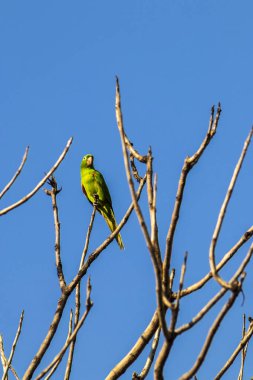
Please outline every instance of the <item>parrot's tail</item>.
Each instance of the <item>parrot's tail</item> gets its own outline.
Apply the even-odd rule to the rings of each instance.
[[[113,210],[110,208],[109,210],[109,207],[104,207],[104,209],[101,209],[99,210],[104,218],[107,224],[111,231],[112,233],[117,227],[117,225]],[[120,233],[118,233],[115,237],[116,240],[120,248],[120,249],[124,249],[124,245]]]

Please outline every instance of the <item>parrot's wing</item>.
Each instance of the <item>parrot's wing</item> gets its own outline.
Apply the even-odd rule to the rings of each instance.
[[[104,201],[108,202],[112,209],[112,202],[110,194],[107,186],[103,176],[100,172],[96,171],[95,178],[100,190],[98,193],[99,198]]]
[[[81,183],[81,187],[84,194],[90,203],[93,204],[91,200],[89,198],[85,189],[84,185],[82,184]]]

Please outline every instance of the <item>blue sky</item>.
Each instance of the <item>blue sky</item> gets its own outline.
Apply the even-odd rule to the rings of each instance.
[[[130,202],[130,196],[125,175],[120,142],[115,119],[115,74],[120,78],[125,129],[139,151],[145,153],[152,144],[155,170],[158,174],[158,212],[160,244],[163,251],[179,176],[185,156],[194,153],[206,133],[211,105],[222,102],[222,113],[218,133],[199,163],[189,177],[173,253],[173,265],[179,271],[185,249],[190,252],[186,286],[200,279],[208,270],[208,249],[218,212],[240,151],[252,124],[253,67],[252,22],[253,5],[251,1],[200,0],[120,1],[56,1],[27,1],[2,2],[0,6],[0,64],[1,188],[5,185],[17,168],[27,145],[30,149],[28,160],[21,176],[2,201],[2,208],[17,200],[31,190],[56,160],[71,135],[75,138],[68,155],[56,173],[56,179],[63,188],[58,200],[62,234],[62,258],[67,280],[71,280],[77,270],[92,209],[81,192],[79,168],[82,156],[87,153],[94,153],[96,169],[102,171],[110,189],[117,220],[122,217]],[[80,374],[91,380],[102,380],[117,362],[126,354],[149,321],[155,309],[155,293],[153,269],[136,217],[132,215],[122,234],[126,248],[123,254],[114,242],[90,268],[94,306],[79,336],[73,370],[73,379],[80,378]],[[3,335],[7,352],[13,339],[21,310],[25,309],[24,325],[13,363],[20,376],[38,348],[52,319],[59,293],[54,260],[54,229],[50,198],[41,190],[30,202],[1,218],[1,247],[0,330]],[[207,364],[199,371],[199,379],[214,378],[240,339],[242,314],[252,315],[252,300],[253,272],[250,264],[245,284],[245,303],[239,297],[234,308],[226,318],[208,356]],[[251,146],[230,205],[217,249],[218,260],[252,224],[253,207],[251,203],[253,163]],[[176,343],[165,371],[166,378],[174,380],[191,367],[212,321],[220,307],[221,303],[199,325]],[[208,284],[206,291],[183,302],[179,324],[188,321],[218,288]],[[69,309],[73,306],[73,297],[69,302],[54,343],[42,363],[42,369],[58,350],[66,336]],[[109,234],[102,216],[97,215],[91,241],[92,249]],[[136,363],[121,379],[129,379],[132,372],[141,370],[148,352],[148,348]],[[223,274],[229,278],[245,253],[245,248]],[[252,376],[253,367],[249,359],[253,351],[250,344],[245,370],[245,378]],[[224,379],[236,378],[241,364],[237,360]],[[64,360],[55,379],[62,378],[65,366]],[[146,194],[140,202],[145,211]]]

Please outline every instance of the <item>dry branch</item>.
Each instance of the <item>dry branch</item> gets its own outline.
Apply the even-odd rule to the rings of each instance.
[[[149,209],[150,219],[150,235],[151,245],[150,254],[155,274],[156,286],[156,295],[158,312],[160,323],[161,328],[164,335],[166,339],[170,339],[167,327],[165,316],[166,310],[164,306],[163,298],[162,277],[162,262],[159,244],[158,236],[158,232],[156,212],[156,205],[157,183],[157,176],[155,176],[154,188],[152,183],[153,179],[153,173],[152,162],[153,160],[151,148],[149,148],[148,156],[147,161],[147,192]],[[141,226],[141,219],[138,220]]]
[[[45,183],[54,172],[63,160],[65,157],[73,140],[74,139],[70,138],[67,143],[64,150],[56,162],[48,172],[42,179],[34,188],[31,192],[26,195],[21,199],[15,203],[11,205],[0,211],[0,216],[1,216],[18,207],[29,200]]]
[[[154,359],[154,358],[157,348],[159,341],[160,334],[161,330],[159,327],[156,331],[152,344],[150,353],[144,366],[143,369],[139,375],[135,372],[133,373],[132,380],[144,380],[148,374]]]
[[[150,150],[148,155],[144,162],[147,162],[147,188],[149,203],[150,214],[152,219],[151,222],[152,226],[151,226],[153,241],[150,235],[137,198],[131,174],[130,166],[127,152],[126,135],[124,130],[121,106],[120,90],[118,78],[116,79],[116,95],[115,104],[116,118],[121,140],[125,169],[131,196],[136,214],[148,249],[150,253],[155,273],[157,302],[159,318],[162,330],[167,339],[169,339],[165,317],[165,311],[163,302],[162,287],[162,273],[160,253],[156,230],[157,230],[156,221],[156,209],[153,204],[152,172],[152,155]]]
[[[1,199],[14,183],[21,172],[25,163],[27,159],[29,149],[29,145],[26,149],[24,154],[20,165],[12,178],[7,184],[1,192],[0,195],[0,199]]]
[[[135,362],[146,346],[152,338],[159,327],[159,318],[156,310],[148,326],[147,327],[138,339],[133,347],[123,359],[112,369],[108,375],[105,380],[115,380],[119,378],[129,368],[133,362]]]
[[[180,213],[183,198],[184,190],[188,174],[193,167],[196,164],[210,142],[216,132],[220,116],[221,110],[220,103],[217,109],[216,115],[214,120],[214,107],[212,107],[210,119],[207,133],[202,143],[196,153],[190,157],[186,157],[181,173],[179,181],[178,186],[174,207],[168,232],[166,239],[166,243],[165,256],[163,266],[163,282],[164,292],[167,296],[170,292],[170,290],[168,286],[169,282],[169,278],[170,264],[172,252],[174,237]]]
[[[7,367],[7,361],[8,361],[5,355],[4,348],[3,339],[1,334],[0,337],[0,353],[2,366],[3,368],[3,373],[6,369]],[[6,380],[8,380],[8,376],[6,376]]]
[[[46,376],[44,380],[49,380],[56,371],[58,367],[61,362],[60,361],[56,362],[54,366],[53,365],[50,371],[47,376]],[[69,326],[67,338],[71,335],[72,329],[73,312],[71,308],[69,323]]]
[[[85,259],[88,249],[91,232],[93,225],[95,217],[96,209],[96,205],[94,205],[90,221],[87,232],[84,248],[82,254],[81,260],[80,261],[79,270],[81,269],[84,264]]]
[[[245,362],[249,341],[248,341],[245,346],[241,351],[241,365],[238,377],[238,380],[243,380],[244,367],[245,363]],[[243,321],[242,336],[242,340],[245,336],[246,332],[246,317],[244,313],[243,315]]]
[[[89,244],[90,238],[96,212],[96,205],[94,205],[90,221],[87,232],[85,243],[80,262],[79,269],[80,270],[84,264],[85,259]],[[72,367],[74,351],[75,348],[76,338],[71,342],[70,346],[65,373],[64,380],[69,380]],[[80,311],[81,305],[80,298],[81,283],[79,282],[76,287],[75,298],[75,310],[74,329],[77,325],[79,320],[80,315]]]
[[[244,259],[241,263],[234,275],[230,280],[228,284],[234,287],[236,287],[238,284],[238,279],[240,276],[244,276],[244,278],[246,274],[244,271],[246,267],[250,261],[252,257],[253,253],[253,243],[252,243]]]
[[[70,345],[68,357],[65,371],[64,380],[68,380],[70,377],[72,367],[74,351],[74,347],[73,344],[75,343],[76,339],[74,339]],[[78,322],[79,321],[80,309],[80,293],[79,291],[78,298],[76,294],[76,301],[75,320],[76,318]],[[68,338],[69,338],[73,330],[73,310],[71,308],[69,324]],[[76,286],[78,287],[81,285],[79,284]],[[77,326],[75,325],[74,325],[75,328]]]
[[[68,337],[65,343],[60,351],[55,357],[51,363],[35,378],[35,380],[39,380],[43,378],[47,372],[49,372],[56,364],[57,363],[61,361],[65,353],[69,346],[76,337],[79,331],[87,317],[93,305],[93,303],[90,298],[91,292],[91,286],[90,279],[89,277],[87,282],[86,297],[86,309],[72,333]]]
[[[216,270],[219,271],[234,255],[253,235],[253,226],[247,230],[239,240],[224,256],[216,267]],[[183,297],[196,291],[203,287],[212,277],[212,273],[210,272],[206,275],[200,280],[187,288],[183,289],[181,293],[181,297]]]
[[[7,363],[8,361],[5,355],[4,349],[3,340],[2,336],[0,334],[0,352],[1,360],[3,369],[3,373],[7,367]],[[19,380],[19,378],[16,371],[15,370],[11,364],[9,367],[13,374],[16,380]],[[8,373],[6,376],[6,380],[8,380]]]
[[[234,284],[226,282],[218,273],[215,262],[215,250],[219,235],[229,202],[233,192],[234,187],[243,163],[246,153],[250,143],[253,132],[252,128],[246,140],[241,154],[237,164],[235,168],[224,200],[219,213],[215,229],[213,235],[210,247],[209,254],[209,259],[210,267],[212,275],[217,282],[223,287],[229,289],[233,289]]]
[[[176,325],[179,311],[180,293],[183,287],[184,279],[186,270],[187,260],[188,253],[186,251],[184,258],[183,264],[182,264],[178,291],[176,300],[171,309],[171,317],[170,326],[168,332],[168,336],[162,346],[155,364],[154,371],[154,376],[155,380],[159,380],[163,379],[163,370],[167,359],[176,337],[175,330]]]
[[[115,104],[116,118],[121,140],[125,169],[131,196],[138,219],[149,251],[152,251],[152,245],[147,226],[138,203],[137,196],[134,188],[134,184],[131,176],[131,172],[127,153],[127,149],[125,139],[126,134],[125,133],[123,125],[123,118],[121,109],[120,92],[118,78],[116,84],[116,99]]]
[[[57,195],[61,190],[62,189],[58,189],[57,183],[55,178],[56,177],[52,176],[47,181],[49,185],[51,185],[52,189],[50,190],[46,189],[45,191],[47,195],[51,196],[54,219],[55,231],[55,258],[56,262],[57,274],[61,291],[63,292],[66,286],[66,284],[63,271],[61,257],[61,251],[60,230],[60,226],[58,210],[57,201]]]
[[[10,355],[7,361],[4,372],[3,373],[2,380],[6,380],[9,369],[11,365],[12,360],[14,355],[17,343],[22,329],[22,325],[24,316],[24,312],[23,310],[20,317],[19,324],[17,330],[12,346],[11,350]]]
[[[243,337],[234,351],[224,366],[219,372],[216,376],[214,380],[220,380],[223,375],[230,367],[233,363],[236,358],[241,351],[243,352],[248,343],[251,338],[253,334],[253,321],[251,320],[247,331],[244,335],[244,337]]]
[[[194,364],[191,369],[180,377],[180,380],[190,380],[197,372],[203,363],[205,359],[214,337],[219,328],[220,324],[224,318],[227,313],[233,305],[241,290],[242,286],[243,279],[242,279],[239,285],[232,293],[232,294],[227,302],[222,308],[220,312],[213,323],[208,333],[204,343],[200,352]]]
[[[222,288],[206,305],[202,308],[192,320],[178,328],[175,331],[176,334],[179,335],[184,332],[190,329],[191,328],[202,319],[215,304],[226,294],[227,290],[227,289]]]
[[[26,370],[26,371],[23,377],[23,380],[30,380],[41,361],[51,342],[55,334],[59,324],[65,306],[68,299],[68,295],[64,292],[60,297],[58,301],[56,310],[48,331],[46,336],[41,345],[37,353],[34,357]]]
[[[60,363],[61,362],[57,362],[52,368],[48,375],[46,376],[44,380],[49,380],[56,371]]]
[[[134,148],[132,143],[128,138],[125,132],[124,134],[124,140],[125,144],[131,155],[135,158],[140,162],[145,163],[147,162],[147,157],[146,155],[142,155]],[[116,79],[116,86],[118,85],[119,87],[119,81],[117,77]],[[119,102],[119,107],[121,107],[120,103]]]

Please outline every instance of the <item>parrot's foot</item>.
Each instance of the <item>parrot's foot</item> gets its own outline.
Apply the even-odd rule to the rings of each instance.
[[[99,198],[98,194],[93,194],[94,202],[93,201],[93,206],[96,207],[98,206],[98,202]]]

